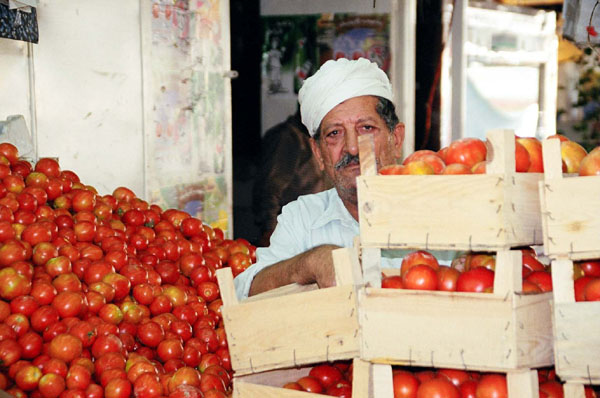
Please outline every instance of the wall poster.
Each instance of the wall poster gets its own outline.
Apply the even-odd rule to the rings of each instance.
[[[341,58],[356,59],[362,57],[367,58],[377,63],[389,75],[391,58],[389,34],[390,23],[388,14],[344,14],[299,15],[287,16],[262,16],[263,47],[262,55],[262,132],[282,121],[289,115],[296,111],[297,94],[304,80],[311,75],[327,60]]]
[[[232,206],[231,191],[231,116],[230,81],[226,74],[230,69],[229,50],[229,15],[228,2],[223,0],[152,0],[150,6],[145,11],[144,67],[145,122],[146,194],[150,201],[166,208],[175,208],[183,210],[212,226],[222,228],[230,237]]]

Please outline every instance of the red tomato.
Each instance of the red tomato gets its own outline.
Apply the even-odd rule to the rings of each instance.
[[[473,380],[469,380],[464,382],[459,386],[460,395],[461,393],[461,398],[476,398],[477,381]]]
[[[43,398],[57,398],[64,390],[66,386],[65,382],[64,377],[54,373],[48,373],[43,375],[40,379],[38,383],[38,388]]]
[[[438,285],[438,289],[442,291],[456,291],[457,287],[457,283],[460,273],[457,269],[446,266],[440,266],[437,271]]]
[[[404,274],[402,282],[405,289],[424,290],[437,290],[438,284],[438,278],[435,270],[427,265],[420,264],[412,267]]]
[[[140,341],[143,344],[150,347],[157,347],[160,342],[164,339],[164,331],[162,327],[156,322],[151,321],[142,324],[138,327],[137,336]]]
[[[432,379],[425,381],[419,386],[416,397],[419,398],[460,398],[460,393],[457,387],[453,385],[451,381],[444,377],[437,377]]]
[[[457,281],[457,291],[462,292],[476,292],[478,293],[492,291],[494,280],[494,272],[484,267],[478,267],[462,273],[461,273]]]
[[[15,339],[8,338],[0,341],[0,361],[3,366],[7,367],[18,361],[21,356],[22,352],[22,348]]]
[[[585,276],[596,277],[600,277],[600,261],[591,261],[587,260],[589,261],[584,261],[576,263],[581,267],[583,271]]]
[[[445,153],[444,160],[447,165],[458,163],[466,165],[468,168],[472,168],[477,163],[486,160],[487,150],[485,143],[479,139],[475,138],[464,138],[452,142]]]
[[[63,333],[53,338],[48,349],[48,353],[51,357],[63,360],[67,363],[76,358],[80,357],[83,349],[82,342],[77,338],[69,334]]]
[[[478,383],[476,391],[476,398],[508,398],[508,392],[506,378],[504,375],[496,374],[487,374],[482,376]]]
[[[584,294],[585,301],[600,301],[600,278],[594,278],[586,284],[583,294]]]
[[[526,280],[535,284],[544,292],[548,292],[552,291],[552,278],[550,272],[546,271],[534,271],[526,277]]]
[[[104,392],[104,398],[127,398],[131,397],[132,393],[132,387],[131,383],[127,380],[121,379],[114,379],[109,382],[106,386]]]
[[[310,376],[306,376],[297,380],[297,383],[302,387],[303,391],[319,394],[323,392],[323,386],[322,386],[317,378]]]
[[[388,288],[401,289],[403,288],[402,277],[399,275],[391,275],[382,278],[381,285],[382,288]]]
[[[309,376],[315,377],[325,389],[326,389],[333,385],[339,381],[344,377],[338,368],[328,364],[322,364],[313,367],[309,372]]]
[[[394,398],[417,398],[417,392],[420,382],[412,373],[406,371],[396,370],[393,374],[393,384]]]
[[[436,270],[439,268],[439,264],[436,258],[430,253],[426,251],[422,250],[418,250],[410,253],[403,258],[401,266],[401,276],[404,276],[409,269],[417,265],[427,265]]]

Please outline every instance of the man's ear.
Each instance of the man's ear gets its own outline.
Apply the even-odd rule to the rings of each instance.
[[[320,149],[318,143],[315,139],[311,137],[309,141],[310,143],[311,149],[313,153],[315,160],[316,160],[320,170],[323,171],[324,169],[324,163]]]
[[[403,122],[399,122],[395,127],[392,133],[394,141],[393,143],[394,149],[394,156],[397,158],[402,158],[403,153],[403,147],[402,145],[404,140],[405,134],[405,126]]]

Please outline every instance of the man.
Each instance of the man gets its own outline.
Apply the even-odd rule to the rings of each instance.
[[[257,246],[262,247],[269,245],[270,237],[277,224],[277,217],[280,213],[283,206],[303,195],[321,192],[334,186],[319,168],[312,151],[310,143],[310,136],[301,119],[299,107],[297,112],[267,131],[261,143],[261,160],[253,189],[253,211],[256,223],[260,230],[260,237]]]
[[[334,271],[331,252],[337,248],[351,246],[354,237],[359,234],[356,179],[360,172],[358,153],[358,135],[373,135],[375,146],[375,154],[378,167],[389,165],[401,158],[404,125],[399,123],[393,107],[391,85],[385,73],[378,68],[376,64],[364,59],[352,60],[340,59],[326,62],[313,76],[306,80],[299,93],[302,119],[311,136],[311,146],[320,168],[333,180],[334,188],[320,193],[302,196],[284,207],[280,216],[269,247],[257,250],[258,261],[235,279],[236,291],[239,299],[292,283],[307,284],[316,282],[320,288],[335,285]]]

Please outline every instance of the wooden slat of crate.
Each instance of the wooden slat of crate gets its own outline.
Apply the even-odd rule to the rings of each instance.
[[[503,372],[510,370],[548,366],[553,364],[551,311],[550,307],[551,293],[528,295],[514,293],[521,290],[521,251],[499,251],[496,256],[496,273],[494,281],[494,293],[450,293],[446,292],[385,289],[370,287],[360,289],[358,298],[359,318],[362,333],[361,358],[369,361],[405,365],[428,366]],[[381,286],[376,280],[368,282],[375,286]],[[372,250],[363,249],[363,258]],[[363,262],[363,268],[372,266]],[[384,270],[384,274],[389,274],[390,270]]]
[[[556,303],[554,309],[555,330],[556,370],[561,379],[589,384],[600,384],[600,362],[599,358],[600,352],[600,302],[580,302],[578,303]]]
[[[506,298],[488,294],[424,292],[368,288],[359,292],[360,321],[363,339],[361,357],[370,361],[408,365],[462,368],[477,370],[504,371],[512,369],[552,365],[552,343],[549,302],[551,294],[531,295],[515,295]]]
[[[552,139],[543,141],[543,149],[545,176],[544,182],[539,186],[542,212],[542,217],[544,252],[550,257],[555,258],[565,255],[574,260],[600,257],[600,176],[563,176],[559,140]]]
[[[359,202],[361,239],[364,245],[385,248],[421,248],[435,250],[491,250],[506,249],[516,246],[540,244],[542,240],[541,223],[538,193],[538,183],[541,179],[541,173],[516,174],[508,180],[499,175],[411,176],[385,176],[359,177]]]
[[[488,141],[492,144],[488,151],[490,160],[486,165],[488,175],[426,175],[379,176],[362,171],[357,183],[361,241],[364,247],[397,248],[419,248],[437,250],[499,250],[517,246],[541,244],[542,236],[538,183],[544,176],[539,173],[514,173],[514,135],[513,131],[497,130],[488,133]],[[361,145],[361,156],[370,149],[366,143]],[[368,137],[361,137],[361,141],[367,141]]]
[[[307,286],[288,286],[256,296],[239,303],[235,295],[230,268],[218,270],[217,275],[223,299],[222,311],[233,370],[239,375],[254,373],[275,369],[294,367],[306,364],[359,357],[359,331],[356,298],[356,288],[352,282],[352,269],[348,268],[336,270],[336,278],[338,286],[324,289],[307,290]],[[340,249],[333,254],[346,253],[353,249]]]
[[[353,357],[358,354],[358,326],[356,313],[355,292],[353,286],[342,286],[251,302],[222,308],[226,329],[232,365],[238,374],[252,373],[272,369]]]
[[[309,373],[311,367],[282,369],[238,377],[234,377],[233,384],[233,398],[314,398],[323,397],[323,395],[286,389],[282,388],[285,383],[295,381]],[[366,398],[393,398],[392,376],[391,370],[379,365],[373,365],[358,359],[354,359],[353,367],[352,396]]]
[[[573,261],[566,259],[552,261],[552,274],[554,294],[554,308],[553,313],[554,335],[555,366],[557,375],[565,381],[583,384],[600,384],[600,362],[597,358],[600,354],[600,320],[600,302],[575,302],[573,282]]]

